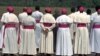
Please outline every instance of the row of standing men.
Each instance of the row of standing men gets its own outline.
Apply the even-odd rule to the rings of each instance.
[[[53,32],[52,30],[55,26],[58,27],[57,33],[56,50],[55,54],[58,55],[65,55],[72,56],[74,54],[79,54],[84,55],[91,54],[91,52],[95,52],[99,56],[100,50],[100,43],[99,39],[100,31],[100,18],[100,6],[97,6],[96,8],[96,12],[91,15],[89,15],[83,10],[85,10],[83,6],[79,6],[77,12],[74,12],[69,15],[67,15],[67,10],[66,8],[62,8],[60,11],[61,15],[57,17],[56,21],[52,14],[52,9],[49,7],[45,8],[45,14],[39,11],[41,9],[37,6],[35,9],[37,10],[32,13],[32,9],[30,8],[23,8],[23,12],[19,14],[18,18],[13,12],[14,12],[14,8],[12,6],[8,6],[7,9],[8,12],[4,13],[1,18],[2,25],[1,36],[2,42],[1,40],[1,45],[2,51],[4,55],[5,56],[7,54],[16,54],[18,53],[22,55],[27,55],[31,56],[32,55],[36,55],[38,49],[38,53],[47,54],[54,54],[54,50],[53,45],[54,44],[53,39]]]

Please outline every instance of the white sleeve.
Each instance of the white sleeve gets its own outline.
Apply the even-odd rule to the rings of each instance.
[[[18,16],[19,22],[23,21],[21,19],[20,13]]]
[[[33,17],[34,21],[34,25],[36,28],[36,22],[34,18]]]
[[[42,16],[40,21],[42,24],[44,20],[44,16]]]
[[[4,13],[1,18],[1,22],[6,23],[7,22],[6,15]]]
[[[42,29],[45,30],[45,28],[43,24],[44,23],[40,23]]]
[[[51,18],[53,18],[53,22],[51,27],[49,27],[49,31],[51,31],[56,25],[56,23],[55,25],[56,21],[54,17]]]
[[[90,18],[91,21],[93,21],[94,17],[94,15],[91,15]]]
[[[33,11],[32,16],[33,18],[35,14],[35,13]]]
[[[17,16],[15,14],[15,20],[16,18],[15,22],[18,23],[19,23],[19,20]]]
[[[41,11],[41,16],[42,18],[43,14]]]
[[[40,21],[40,24],[42,29],[45,30],[45,28],[43,24],[44,20],[44,16],[43,15]]]
[[[53,23],[56,23],[56,21],[54,17],[52,15]]]

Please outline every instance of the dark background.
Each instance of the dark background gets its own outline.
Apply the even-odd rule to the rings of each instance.
[[[100,4],[100,0],[0,0],[0,5],[3,6],[11,5],[18,6],[33,6],[38,5],[43,7],[46,6],[59,7],[76,7],[78,5],[83,5],[87,7],[93,7]]]

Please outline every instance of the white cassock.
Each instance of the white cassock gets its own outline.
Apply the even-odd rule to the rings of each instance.
[[[70,25],[71,34],[73,42],[74,42],[75,36],[74,35],[76,30],[73,29],[77,29],[74,27],[76,26],[73,22],[71,26]],[[72,13],[68,15],[73,21],[76,17],[76,12]],[[74,46],[74,43],[73,44]]]
[[[43,16],[40,21],[42,29],[42,34],[40,42],[40,48],[39,52],[42,53],[53,54],[54,53],[53,46],[53,33],[52,29],[55,27],[55,23],[56,23],[55,19],[52,14],[47,13],[44,15]],[[49,29],[49,32],[47,33],[44,32],[45,29]]]
[[[8,13],[5,13],[2,15],[1,22],[5,23],[4,26],[1,27],[5,27],[3,33],[4,31],[3,35],[4,33],[3,40],[3,53],[7,53],[14,54],[18,53],[18,42],[17,44],[18,38],[18,34],[17,29],[18,31],[18,26],[17,26],[19,22],[17,16],[15,14],[7,12]]]
[[[36,26],[35,33],[35,37],[36,47],[39,48],[40,47],[40,43],[41,33],[41,29],[42,31],[40,24],[41,17],[43,16],[43,13],[39,11],[34,11],[32,14],[33,18],[34,17],[36,21]]]
[[[1,27],[0,34],[0,48],[2,48],[3,41],[3,37],[4,25]]]
[[[90,39],[92,52],[100,53],[100,14],[99,16],[97,12],[96,12],[92,14],[91,17],[91,22],[92,20],[91,25],[91,30]]]
[[[23,39],[25,38],[21,37],[22,32],[23,30],[22,23],[28,15],[27,16],[27,12],[23,12],[18,15],[20,25],[19,26],[19,36],[20,36],[18,40],[19,40],[19,44],[18,42],[19,46],[19,50],[21,46],[20,43],[22,40]]]
[[[66,15],[62,15],[60,16],[56,19],[56,20],[58,27],[57,36],[57,40],[56,51],[56,55],[71,55],[69,56],[73,55],[73,51],[72,42],[72,38],[71,34],[70,27],[73,21],[73,20]]]
[[[25,17],[23,21],[21,21],[22,28],[23,30],[22,29],[20,35],[21,33],[21,38],[22,38],[24,39],[21,39],[20,44],[19,54],[31,55],[35,55],[36,54],[36,50],[35,39],[35,35],[34,31],[36,22],[35,21],[35,20],[32,16],[28,15],[27,15],[26,19]]]
[[[75,27],[76,29],[73,29],[76,30],[76,33],[75,33],[74,52],[75,54],[90,54],[89,31],[88,31],[88,23],[90,23],[90,18],[88,17],[86,13],[76,13],[76,18],[74,19],[74,21],[76,25],[76,27]],[[77,28],[76,28],[77,27]]]

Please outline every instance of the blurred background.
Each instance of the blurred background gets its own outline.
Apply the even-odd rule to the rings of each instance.
[[[100,4],[100,0],[0,0],[0,5],[3,6],[11,5],[18,6],[33,6],[38,5],[42,7],[46,6],[59,7],[76,7],[78,5],[83,5],[87,7],[94,7],[95,5],[99,5]]]

